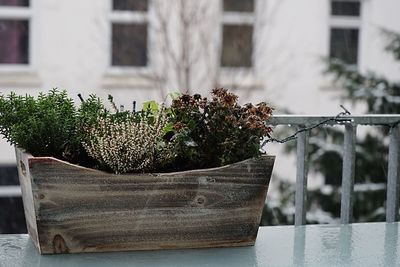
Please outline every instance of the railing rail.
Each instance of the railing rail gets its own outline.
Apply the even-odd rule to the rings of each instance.
[[[325,123],[328,125],[336,125],[345,124],[350,122],[355,125],[368,125],[373,126],[397,124],[400,122],[400,115],[378,114],[371,115],[347,115],[341,116],[337,118],[337,122],[333,121]],[[325,120],[335,118],[335,116],[329,116],[307,115],[274,115],[269,121],[270,124],[275,125],[305,125],[307,126],[316,124]]]
[[[12,186],[0,186],[0,197],[21,197],[21,190],[20,186],[16,185]]]
[[[398,221],[399,217],[400,157],[400,115],[366,115],[356,116],[346,115],[338,117],[321,116],[285,115],[274,115],[269,122],[272,126],[285,125],[294,126],[300,129],[312,126],[320,123],[326,121],[325,125],[343,125],[345,129],[344,133],[343,154],[341,209],[341,223],[346,224],[351,223],[353,218],[353,200],[354,184],[355,162],[355,150],[357,125],[383,126],[382,125],[390,127],[389,161],[388,166],[387,188],[386,209],[386,221],[391,222]],[[307,151],[309,132],[300,132],[297,138],[297,156],[295,206],[295,225],[304,225],[306,221],[307,181],[308,163]]]

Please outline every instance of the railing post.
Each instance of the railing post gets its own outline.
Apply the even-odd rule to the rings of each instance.
[[[308,131],[299,134],[297,138],[297,161],[296,180],[295,203],[295,226],[302,225],[306,225],[306,210],[307,188],[307,181],[308,149],[308,139],[309,135]]]
[[[400,124],[390,129],[390,137],[388,167],[387,190],[386,213],[386,222],[394,222],[399,220],[399,188],[400,180],[399,182],[400,170],[399,166],[400,158]]]
[[[356,135],[357,125],[346,125],[345,128],[344,138],[343,153],[343,165],[342,176],[341,199],[341,224],[347,224],[352,223],[353,217],[353,200],[354,186],[355,164],[355,155]]]

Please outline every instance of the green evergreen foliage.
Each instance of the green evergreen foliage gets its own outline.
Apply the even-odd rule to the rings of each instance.
[[[387,138],[389,127],[384,126],[375,128],[357,140],[356,151],[355,191],[354,200],[354,218],[356,222],[379,221],[384,221],[385,217],[384,205],[386,198],[386,191],[385,186],[387,178],[388,153]],[[328,63],[327,73],[334,76],[336,84],[343,88],[343,99],[358,103],[365,103],[367,108],[364,113],[381,114],[400,114],[400,81],[390,81],[386,78],[372,72],[362,73],[355,68],[337,60],[333,60]],[[310,163],[311,171],[319,172],[325,177],[325,181],[332,186],[332,193],[327,197],[319,190],[310,193],[309,198],[310,202],[318,204],[322,210],[330,214],[333,219],[340,217],[340,194],[342,159],[340,151],[343,143],[343,132],[337,128],[328,127],[314,130],[310,139]],[[396,60],[400,61],[400,35],[392,32],[384,32],[389,44],[384,49],[393,55]]]
[[[83,129],[81,128],[88,127],[97,123],[99,117],[102,117],[107,116],[108,112],[109,113],[100,99],[100,98],[93,94],[92,94],[85,100],[82,99],[82,101],[79,108],[78,107],[77,118],[78,128]],[[81,136],[82,139],[84,139],[84,136]],[[84,135],[85,134],[81,132],[81,134],[83,134]]]
[[[387,30],[383,30],[383,34],[387,40],[387,45],[385,46],[385,50],[391,54],[396,60],[400,60],[400,34],[392,31]]]
[[[354,66],[349,66],[338,60],[331,60],[328,66],[327,73],[334,75],[337,84],[338,84],[344,89],[343,94],[343,98],[351,101],[355,103],[367,103],[367,113],[386,114],[396,114],[400,113],[400,82],[393,82],[372,72],[364,74],[360,73]]]
[[[354,207],[353,214],[355,222],[373,222],[385,220],[385,208],[388,156],[387,137],[389,126],[375,127],[356,142],[356,164],[354,196]],[[340,191],[342,172],[342,160],[343,130],[338,127],[325,127],[312,130],[309,142],[309,164],[310,172],[322,174],[326,184],[323,188],[309,190],[307,194],[307,204],[308,216],[307,223],[331,223],[339,221],[340,213]],[[335,83],[342,89],[343,99],[355,103],[365,103],[367,108],[364,113],[381,114],[400,114],[400,81],[391,81],[373,72],[362,73],[354,66],[347,65],[339,60],[329,60],[327,64],[327,74],[334,77]],[[270,225],[293,224],[294,212],[293,206],[294,200],[294,186],[282,180],[277,188],[281,195],[279,199],[267,203],[264,209],[262,220],[262,225]],[[384,35],[388,42],[385,48],[400,64],[400,34],[392,32],[384,31]],[[296,146],[295,142],[285,143],[285,149],[287,153],[294,153]],[[287,133],[280,133],[275,130],[275,135],[287,136]]]
[[[25,149],[36,156],[50,156],[67,159],[72,161],[75,160],[79,151],[80,142],[76,127],[76,110],[72,99],[67,97],[66,91],[60,91],[53,89],[47,94],[42,93],[36,98],[27,95],[21,96],[12,93],[7,96],[0,96],[0,133],[4,135],[5,139],[12,144]]]

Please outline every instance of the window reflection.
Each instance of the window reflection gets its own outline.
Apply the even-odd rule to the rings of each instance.
[[[223,25],[223,41],[222,54],[221,65],[224,67],[252,67],[252,47],[253,25]]]
[[[331,4],[331,11],[332,15],[345,16],[360,16],[360,2],[358,1],[332,1]]]
[[[112,25],[112,66],[147,66],[147,24],[118,24],[116,23]]]
[[[224,0],[223,5],[224,3],[224,11],[241,12],[253,12],[254,10],[254,0]]]
[[[27,20],[0,20],[0,64],[28,64],[29,31],[29,24]]]
[[[113,10],[130,11],[147,11],[148,7],[148,1],[146,0],[114,0],[113,3]]]
[[[339,59],[349,64],[357,64],[358,59],[358,55],[359,29],[352,29],[332,28],[331,31],[330,58],[334,58]]]

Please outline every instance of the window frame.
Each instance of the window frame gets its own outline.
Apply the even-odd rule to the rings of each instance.
[[[332,12],[332,1],[343,2],[353,2],[356,0],[329,0],[329,21],[328,38],[328,42],[327,53],[329,60],[331,53],[331,29],[346,29],[350,30],[354,29],[358,30],[358,36],[357,59],[357,63],[351,65],[355,66],[359,66],[361,57],[361,49],[362,27],[362,22],[364,2],[363,0],[357,0],[360,4],[360,12],[359,16],[333,15]]]
[[[147,11],[138,11],[116,10],[113,9],[113,0],[109,0],[108,3],[108,38],[107,73],[113,75],[145,75],[149,74],[152,64],[150,55],[151,43],[150,18],[153,7],[153,4],[151,0],[148,0],[148,6]],[[112,64],[112,26],[114,23],[123,24],[147,24],[147,62],[146,66],[116,66]]]
[[[12,73],[19,72],[34,71],[36,64],[37,53],[36,40],[37,36],[36,31],[36,20],[34,14],[36,0],[29,0],[29,6],[26,7],[22,6],[0,6],[0,20],[4,19],[11,20],[26,20],[29,26],[28,41],[28,64],[16,64],[0,63],[0,72],[5,73],[11,72]]]

